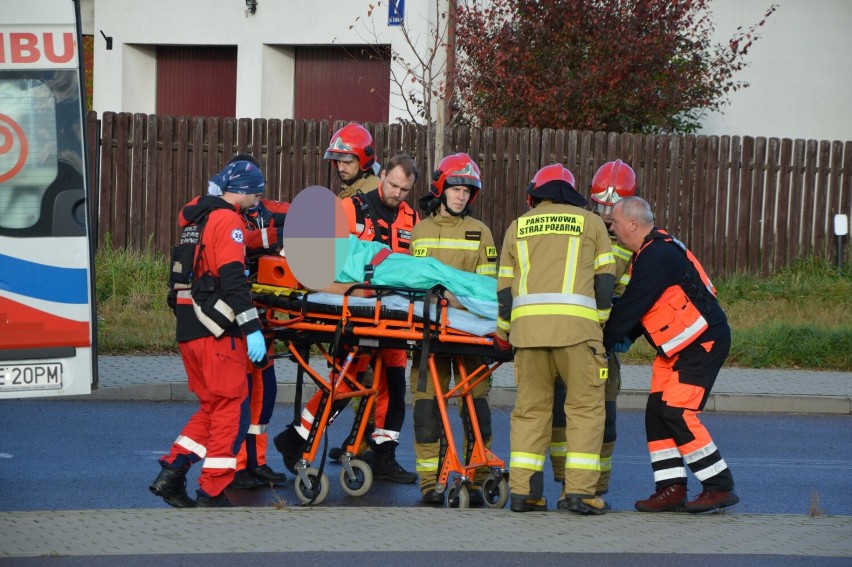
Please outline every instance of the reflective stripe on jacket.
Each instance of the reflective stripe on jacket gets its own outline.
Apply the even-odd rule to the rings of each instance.
[[[451,267],[464,271],[493,277],[497,277],[497,251],[491,231],[484,223],[471,217],[441,216],[437,214],[424,219],[415,226],[412,232],[412,255],[416,257],[432,257]]]
[[[498,271],[498,334],[510,334],[510,341],[514,346],[523,348],[568,346],[593,339],[602,340],[601,325],[609,314],[608,304],[612,290],[611,282],[615,274],[615,262],[608,232],[602,219],[591,212],[575,206],[545,201],[512,222],[506,233]],[[596,295],[596,275],[610,278],[606,305],[598,306]]]

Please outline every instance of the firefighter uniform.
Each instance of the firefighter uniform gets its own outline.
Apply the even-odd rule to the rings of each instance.
[[[608,492],[612,466],[612,459],[616,438],[616,405],[621,386],[621,366],[617,353],[610,353],[608,364],[608,376],[605,386],[605,429],[600,454],[600,464],[601,472],[596,489],[596,494],[602,495]],[[565,459],[567,452],[567,447],[565,427],[566,421],[563,409],[565,398],[565,389],[561,381],[557,381],[554,403],[553,431],[550,448],[550,458],[555,481],[562,483],[564,479]],[[618,244],[616,237],[610,237],[615,262],[616,280],[613,298],[614,303],[619,299],[630,279],[629,265],[633,253]]]
[[[469,216],[449,216],[433,215],[417,223],[412,233],[412,255],[416,257],[433,257],[445,264],[461,270],[496,277],[497,269],[497,252],[491,231],[485,224]],[[421,491],[425,492],[435,486],[439,471],[441,422],[433,382],[428,378],[423,381],[424,390],[419,388],[419,356],[415,356],[410,377],[410,386],[412,395],[416,466],[420,479]],[[492,432],[490,412],[487,399],[490,389],[490,379],[481,381],[472,391],[479,427],[486,445],[490,447]],[[442,391],[448,391],[454,365],[450,356],[434,356]],[[465,368],[477,368],[482,361],[473,357],[464,357]],[[474,478],[475,483],[481,482],[482,478]],[[466,414],[462,405],[462,417]]]
[[[164,475],[168,470],[185,472],[193,463],[204,460],[199,481],[199,502],[215,500],[234,479],[236,456],[248,425],[248,414],[246,369],[247,353],[245,335],[261,330],[261,325],[251,297],[245,274],[244,222],[231,204],[217,196],[206,196],[189,203],[181,212],[183,226],[182,243],[195,238],[194,280],[200,283],[203,275],[205,285],[191,288],[174,289],[169,298],[177,317],[176,337],[187,374],[189,389],[197,395],[201,407],[189,420],[167,454],[160,458],[163,471],[150,489],[158,495],[162,488],[175,489],[176,479]],[[228,505],[215,501],[208,505]]]
[[[714,442],[698,418],[730,348],[730,331],[725,314],[715,297],[715,290],[699,262],[682,243],[656,226],[645,239],[633,260],[630,283],[616,306],[605,329],[604,342],[610,348],[624,337],[636,338],[642,333],[658,351],[652,370],[650,393],[646,407],[646,434],[657,491],[673,485],[687,485],[685,462],[708,492],[731,492],[734,485],[732,475]]]
[[[341,182],[338,198],[344,200],[354,196],[359,193],[368,193],[378,188],[380,182],[380,178],[370,172],[365,172],[351,183]]]
[[[564,486],[557,507],[584,514],[602,514],[606,505],[594,495],[600,471],[599,455],[604,429],[604,386],[607,376],[607,360],[603,347],[601,326],[608,316],[614,284],[615,263],[606,226],[600,217],[585,209],[586,200],[574,190],[574,176],[558,163],[539,170],[528,189],[531,210],[512,222],[505,235],[498,274],[498,339],[510,341],[515,349],[516,402],[510,420],[510,485],[512,496],[511,510],[519,512],[546,509],[543,493],[543,471],[551,434],[555,381],[561,378],[566,387],[565,405],[567,442]]]

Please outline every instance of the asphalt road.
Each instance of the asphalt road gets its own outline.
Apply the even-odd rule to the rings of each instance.
[[[4,427],[0,428],[0,511],[154,508],[168,507],[146,489],[159,470],[157,458],[165,452],[196,405],[192,403],[7,400],[1,403]],[[852,468],[852,420],[847,416],[716,413],[701,416],[734,474],[741,501],[730,513],[808,514],[812,509],[830,515],[852,515],[852,495],[848,481]],[[619,439],[614,458],[612,487],[607,499],[614,510],[632,510],[634,501],[653,493],[652,477],[644,440],[642,412],[627,409],[619,413]],[[340,466],[329,461],[325,469],[330,481],[331,492],[322,506],[417,506],[419,498],[418,485],[397,485],[378,481],[362,498],[345,495],[338,482]],[[299,506],[291,480],[283,487],[228,492],[233,503],[244,506]],[[509,408],[494,408],[495,453],[508,460]],[[414,468],[410,407],[397,456],[409,471]],[[339,443],[348,430],[352,412],[347,410],[331,428],[329,447]],[[274,436],[292,417],[292,405],[279,403],[269,429]],[[546,495],[553,508],[560,491],[547,470]],[[278,453],[271,447],[269,463],[277,470],[283,469]],[[690,495],[698,494],[701,485],[690,479]],[[192,494],[197,471],[192,471],[189,486]]]

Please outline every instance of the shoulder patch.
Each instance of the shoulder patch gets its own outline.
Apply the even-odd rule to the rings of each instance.
[[[486,254],[487,258],[492,259],[496,259],[497,257],[497,248],[494,246],[486,246]]]
[[[239,228],[237,228],[232,231],[231,236],[232,240],[238,244],[243,244],[244,240],[244,238],[243,231]]]

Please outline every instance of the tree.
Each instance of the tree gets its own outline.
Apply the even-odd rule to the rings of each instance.
[[[759,36],[755,33],[778,6],[770,5],[761,21],[744,31],[741,26],[727,44],[712,44],[713,23],[707,0],[490,0],[484,8],[477,3],[459,8],[457,38],[460,55],[457,78],[461,109],[469,120],[491,126],[556,128],[643,132],[695,132],[707,111],[717,110],[727,102],[727,94],[749,85],[733,78],[746,64],[745,55]]]

